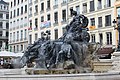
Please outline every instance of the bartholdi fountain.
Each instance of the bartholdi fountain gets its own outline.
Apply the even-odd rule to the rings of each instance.
[[[40,75],[43,69],[45,73],[65,73],[72,73],[76,72],[78,73],[87,72],[91,72],[92,70],[91,64],[91,60],[95,59],[96,58],[96,54],[100,46],[98,43],[89,43],[90,37],[89,33],[87,31],[88,22],[88,18],[83,15],[78,15],[77,12],[71,9],[72,15],[73,15],[73,19],[66,27],[66,31],[63,35],[63,36],[58,39],[54,40],[51,40],[47,38],[41,37],[43,38],[40,38],[36,41],[32,45],[28,46],[27,50],[25,50],[25,52],[20,61],[20,66],[24,67],[27,64],[33,62],[35,62],[35,68]],[[25,70],[28,71],[29,71],[29,69]],[[69,71],[74,70],[71,72]]]

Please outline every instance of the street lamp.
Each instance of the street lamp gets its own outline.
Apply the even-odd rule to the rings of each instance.
[[[118,38],[119,36],[118,42],[117,51],[120,51],[120,16],[118,16],[116,21],[114,18],[113,22],[114,26],[114,29],[118,30],[119,35]],[[117,24],[117,28],[116,26]]]
[[[47,30],[47,31],[42,33],[43,36],[45,40],[50,40],[50,36],[51,34],[49,30]]]

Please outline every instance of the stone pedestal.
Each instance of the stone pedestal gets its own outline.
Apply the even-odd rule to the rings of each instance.
[[[116,71],[120,72],[120,52],[114,52],[112,55],[112,59],[111,57],[112,61],[112,65],[113,65],[110,71]]]

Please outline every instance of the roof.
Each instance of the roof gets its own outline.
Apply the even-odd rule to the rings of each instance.
[[[8,6],[9,3],[2,0],[0,0],[0,4],[7,4]]]

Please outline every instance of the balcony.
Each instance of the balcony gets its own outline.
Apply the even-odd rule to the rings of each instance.
[[[44,13],[44,10],[42,10],[41,9],[40,14]]]
[[[35,26],[34,31],[37,31],[39,29],[36,27]]]
[[[104,8],[107,8],[112,6],[110,4],[106,4],[105,6],[104,4]]]
[[[88,10],[91,12],[96,10],[92,8],[91,8]]]
[[[87,10],[83,10],[82,13],[87,13]]]
[[[29,14],[29,17],[32,17],[32,14]]]
[[[53,6],[54,9],[58,8],[58,4],[57,4]]]
[[[61,4],[61,6],[63,6],[67,5],[67,1],[63,1]]]
[[[62,21],[60,22],[63,24],[67,24],[67,20],[65,19]]]
[[[58,21],[55,21],[54,25],[53,23],[54,27],[57,26],[58,26]]]
[[[46,11],[50,11],[50,7],[49,6],[46,10]]]
[[[19,29],[19,26],[17,26],[16,29]]]
[[[35,0],[34,2],[35,4],[38,3],[38,0]]]
[[[102,27],[103,25],[102,24],[98,24],[98,28]]]
[[[105,25],[106,27],[111,26],[111,23],[106,23]]]
[[[100,9],[102,9],[102,5],[97,7],[98,11]]]
[[[20,25],[20,28],[23,28],[23,25]]]
[[[25,28],[27,25],[27,23],[25,23],[24,26]]]
[[[38,12],[36,12],[35,11],[34,16],[37,16],[38,14]]]
[[[32,6],[32,2],[28,4],[30,5],[28,6]]]
[[[9,38],[5,36],[0,36],[0,39],[4,40]]]

